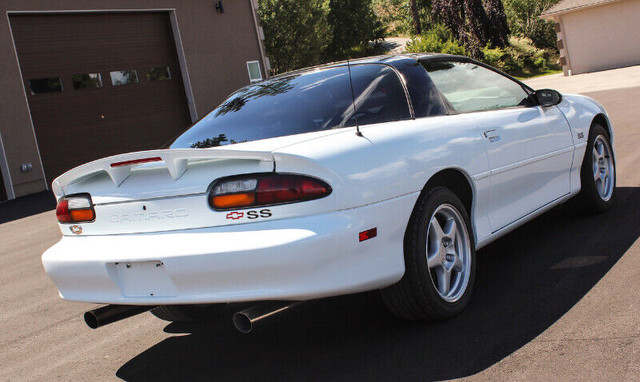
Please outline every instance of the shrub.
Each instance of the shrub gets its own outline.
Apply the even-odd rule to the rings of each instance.
[[[492,49],[487,46],[482,51],[484,57],[482,61],[507,73],[518,76],[528,76],[543,72],[550,67],[549,61],[553,55],[553,51],[536,48],[530,39],[526,38],[512,37],[509,40],[509,46],[503,49],[498,48]],[[560,69],[556,66],[551,69]]]
[[[509,40],[509,45],[504,48],[492,48],[488,45],[481,50],[481,61],[512,75],[523,77],[540,74],[550,69],[561,69],[557,64],[552,63],[557,54],[553,50],[537,48],[529,38],[511,36]],[[467,50],[455,40],[449,29],[441,24],[435,24],[427,31],[423,35],[414,37],[407,45],[407,52],[421,52],[444,53],[459,55],[470,55]]]
[[[417,53],[421,52],[438,53],[443,53],[459,55],[466,55],[467,53],[464,47],[454,40],[453,36],[449,29],[441,24],[434,24],[431,29],[427,30],[423,35],[414,37],[406,46],[407,52]]]

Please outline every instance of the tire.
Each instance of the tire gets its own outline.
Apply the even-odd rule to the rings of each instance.
[[[614,155],[611,146],[609,134],[605,128],[599,124],[593,124],[590,130],[586,150],[581,169],[581,190],[576,198],[581,208],[589,212],[601,213],[610,209],[613,205],[616,192],[616,176]]]
[[[443,320],[459,315],[469,302],[475,277],[475,250],[473,234],[468,213],[457,196],[447,188],[438,187],[429,190],[421,195],[412,213],[406,230],[404,243],[405,273],[402,279],[397,283],[380,291],[382,299],[388,309],[396,316],[405,320]],[[447,272],[450,278],[447,284]]]
[[[160,306],[151,310],[151,313],[156,317],[166,321],[177,322],[202,322],[211,321],[212,317],[221,311],[225,304],[215,304],[213,305],[170,305]]]

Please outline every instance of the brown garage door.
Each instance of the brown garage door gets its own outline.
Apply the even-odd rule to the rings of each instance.
[[[105,13],[83,14],[11,15],[10,20],[23,78],[47,181],[76,166],[94,159],[123,152],[158,148],[191,124],[168,13],[162,12],[148,13]]]

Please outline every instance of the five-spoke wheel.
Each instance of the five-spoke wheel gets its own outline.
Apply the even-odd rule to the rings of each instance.
[[[427,258],[427,263],[432,282],[438,293],[445,300],[451,302],[457,301],[465,291],[469,280],[469,270],[471,262],[469,236],[460,213],[452,205],[444,204],[439,206],[433,214],[429,222],[426,246]]]
[[[613,204],[615,193],[616,174],[615,167],[615,160],[608,131],[602,126],[598,124],[594,124],[590,131],[585,154],[582,165],[581,176],[581,191],[576,199],[576,203],[584,209],[595,212],[603,212],[609,209]]]
[[[389,310],[398,317],[409,320],[442,319],[453,317],[462,311],[469,301],[475,275],[475,251],[473,235],[467,209],[456,195],[449,189],[442,187],[436,187],[424,191],[420,197],[411,216],[405,236],[405,274],[399,282],[380,291],[382,298]]]
[[[595,186],[602,200],[607,201],[610,199],[613,193],[614,183],[614,167],[613,158],[610,145],[606,137],[602,135],[598,135],[594,141],[592,153],[592,163]]]

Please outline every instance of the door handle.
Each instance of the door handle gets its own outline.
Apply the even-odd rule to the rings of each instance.
[[[499,134],[497,133],[497,129],[493,129],[489,130],[485,130],[483,134],[485,138],[489,139],[490,142],[495,142],[500,140],[501,138]]]

